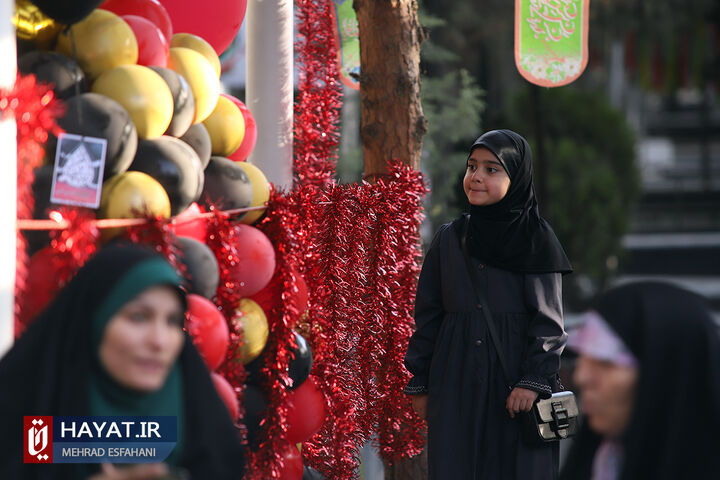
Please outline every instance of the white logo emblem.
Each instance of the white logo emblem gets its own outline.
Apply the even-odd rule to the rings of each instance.
[[[30,427],[28,431],[28,451],[30,455],[35,456],[40,460],[47,460],[49,455],[43,454],[39,454],[48,446],[48,426],[43,424],[42,420],[33,419],[32,422],[34,426]],[[40,428],[36,428],[36,426],[43,426]],[[40,444],[40,448],[36,448],[39,446]]]

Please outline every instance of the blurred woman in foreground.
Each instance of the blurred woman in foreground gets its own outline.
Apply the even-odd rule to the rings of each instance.
[[[618,287],[601,296],[593,309],[587,313],[583,327],[569,339],[568,347],[580,354],[573,377],[579,391],[585,424],[570,451],[560,479],[624,480],[703,479],[718,478],[717,455],[720,430],[720,335],[706,304],[699,296],[674,286],[657,282],[642,282]]]
[[[166,259],[146,248],[135,245],[117,245],[104,248],[82,267],[67,286],[17,341],[0,363],[0,414],[3,433],[0,437],[0,479],[85,479],[90,477],[94,480],[171,478],[215,479],[238,478],[242,477],[243,457],[239,437],[224,405],[215,391],[207,369],[183,329],[186,303],[179,276]],[[23,415],[168,415],[177,417],[178,443],[163,463],[113,466],[109,464],[23,464]]]

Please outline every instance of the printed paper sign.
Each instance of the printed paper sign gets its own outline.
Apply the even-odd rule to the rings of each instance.
[[[74,205],[93,208],[98,208],[100,200],[107,144],[107,139],[101,138],[89,137],[63,133],[58,136],[51,194],[51,203]]]
[[[525,79],[534,84],[547,87],[555,87],[569,84],[580,76],[587,64],[588,56],[587,40],[588,32],[589,0],[515,0],[515,60],[518,71]]]
[[[338,50],[338,67],[340,74],[342,83],[351,88],[359,90],[360,58],[359,33],[357,17],[352,5],[352,0],[333,0],[334,6],[334,19],[336,42]]]

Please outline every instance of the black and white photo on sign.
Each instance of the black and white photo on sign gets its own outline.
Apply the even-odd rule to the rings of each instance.
[[[58,136],[51,194],[51,202],[54,203],[97,208],[100,201],[107,144],[107,139],[101,138],[89,137],[63,133]]]

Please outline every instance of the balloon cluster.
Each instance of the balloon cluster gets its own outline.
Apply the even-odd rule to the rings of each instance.
[[[18,70],[25,75],[34,75],[39,82],[50,84],[57,98],[64,100],[67,108],[57,123],[68,134],[105,139],[107,143],[103,176],[103,188],[97,218],[171,217],[183,213],[195,203],[205,207],[232,209],[263,205],[270,196],[265,176],[253,165],[243,163],[252,151],[257,137],[256,126],[250,110],[237,98],[220,93],[220,63],[218,55],[235,37],[245,12],[245,1],[213,1],[213,14],[235,19],[211,25],[206,22],[207,9],[200,4],[165,0],[82,0],[76,1],[16,0],[14,20],[19,42]],[[45,169],[39,176],[51,179],[58,139],[51,134],[46,147]],[[40,197],[35,218],[47,218],[48,201],[44,191],[35,193]],[[241,220],[250,225],[262,217],[262,211],[253,211]],[[123,232],[118,229],[103,232],[104,241]],[[35,189],[49,188],[49,181]]]

